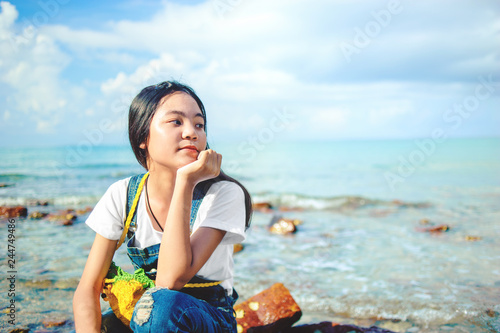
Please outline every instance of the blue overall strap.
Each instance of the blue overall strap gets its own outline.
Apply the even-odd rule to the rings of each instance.
[[[190,223],[190,229],[192,230],[194,225],[199,208],[204,197],[206,193],[205,187],[201,188],[200,187],[202,186],[196,186],[193,192],[193,196],[191,208]]]
[[[193,192],[193,196],[191,208],[190,221],[190,229],[192,229],[200,206],[203,199],[206,193],[206,189],[196,186]],[[141,174],[131,177],[128,187],[127,195],[126,214],[127,217],[131,207],[139,186],[139,184],[144,175],[145,174]],[[128,233],[128,238],[130,239],[137,229],[137,209],[134,213],[130,226]]]

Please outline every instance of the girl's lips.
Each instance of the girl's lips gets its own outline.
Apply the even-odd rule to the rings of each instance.
[[[185,150],[194,151],[198,152],[198,149],[194,146],[186,146],[179,149],[181,150]]]

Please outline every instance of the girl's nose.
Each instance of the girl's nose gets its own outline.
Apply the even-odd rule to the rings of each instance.
[[[196,140],[197,138],[196,130],[195,126],[189,123],[185,123],[183,130],[183,138],[191,140]]]

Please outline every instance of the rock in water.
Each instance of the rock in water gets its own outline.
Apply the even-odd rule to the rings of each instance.
[[[253,203],[252,208],[255,211],[259,211],[264,213],[268,213],[273,211],[273,207],[270,203],[266,202],[259,202],[257,203]]]
[[[27,215],[27,208],[22,206],[9,207],[1,206],[0,209],[0,217],[12,218],[13,217],[26,217]]]
[[[236,316],[238,333],[267,332],[274,332],[285,331],[291,327],[295,322],[299,320],[302,314],[301,309],[295,301],[286,287],[280,283],[276,284],[254,296],[244,302],[234,306]]]
[[[67,319],[63,318],[45,318],[47,319],[43,320],[43,325],[48,328],[53,327],[57,327],[65,325],[67,323]]]
[[[30,329],[28,328],[17,328],[12,330],[8,333],[29,333]]]
[[[243,250],[244,247],[243,244],[239,243],[235,244],[234,243],[233,250],[233,254],[237,253]]]
[[[274,216],[269,225],[269,231],[274,234],[279,234],[283,235],[295,233],[297,230],[296,225],[301,224],[298,222],[294,222],[300,220],[296,220],[286,219],[278,216]]]
[[[36,220],[41,219],[47,216],[49,214],[47,213],[37,211],[32,213],[29,216],[30,219],[34,219]]]

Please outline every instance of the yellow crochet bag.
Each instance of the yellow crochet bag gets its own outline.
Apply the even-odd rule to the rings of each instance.
[[[125,272],[113,262],[106,278],[104,281],[103,293],[102,295],[104,300],[109,302],[110,306],[117,318],[121,320],[125,324],[129,326],[131,320],[135,305],[142,296],[146,290],[155,286],[154,282],[146,276],[143,269],[138,269],[132,274]]]

